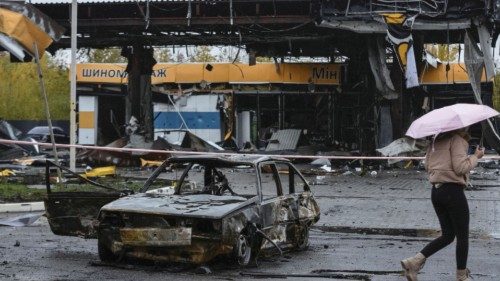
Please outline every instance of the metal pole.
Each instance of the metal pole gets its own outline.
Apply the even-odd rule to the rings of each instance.
[[[36,42],[32,45],[34,45],[34,55],[39,79],[39,83],[42,96],[44,100],[44,105],[49,131],[55,162],[58,165],[60,165],[58,159],[57,150],[55,144],[55,140],[54,136],[53,129],[47,96],[40,62],[39,55],[38,47]],[[60,169],[57,168],[58,178],[62,180],[62,175]]]
[[[76,144],[76,79],[76,59],[77,37],[77,0],[72,0],[71,13],[71,56],[70,79],[70,144]],[[75,172],[76,164],[76,150],[74,147],[70,147],[70,169]]]

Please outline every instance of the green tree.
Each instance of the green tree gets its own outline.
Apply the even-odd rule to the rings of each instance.
[[[0,105],[0,118],[15,120],[45,120],[46,117],[35,63],[11,63],[8,53],[0,53],[0,97],[3,101]],[[49,54],[47,54],[41,58],[41,65],[48,98],[51,115],[54,120],[65,120],[69,119],[69,86],[68,73],[66,69],[59,67],[53,62]]]

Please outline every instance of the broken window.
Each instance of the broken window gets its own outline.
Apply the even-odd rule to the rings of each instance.
[[[305,187],[306,183],[305,182],[291,165],[287,163],[276,163],[276,165],[281,183],[282,189],[285,194],[300,193],[304,192]]]
[[[258,193],[255,180],[250,177],[242,177],[243,174],[254,173],[255,171],[253,166],[247,165],[232,166],[220,165],[210,163],[208,164],[193,164],[189,169],[181,183],[180,194],[201,194],[224,195],[236,195],[248,198],[256,197]],[[248,178],[250,180],[244,180]]]
[[[291,170],[293,170],[293,178],[294,192],[297,193],[301,193],[306,191],[306,188],[307,184],[303,178],[298,174],[294,168],[290,167]]]
[[[277,169],[275,165],[271,163],[265,163],[261,165],[261,174],[260,178],[262,190],[262,195],[263,199],[266,199],[282,195],[282,193],[278,185],[278,174]]]

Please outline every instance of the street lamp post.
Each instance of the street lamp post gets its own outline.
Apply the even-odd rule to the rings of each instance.
[[[77,0],[72,0],[71,11],[71,56],[70,79],[70,144],[76,144],[76,59],[77,37]],[[74,171],[76,167],[76,151],[75,147],[70,147],[70,169]]]

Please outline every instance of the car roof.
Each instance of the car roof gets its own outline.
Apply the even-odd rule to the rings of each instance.
[[[47,126],[36,126],[32,128],[28,131],[30,132],[33,131],[42,132],[44,131],[49,132],[49,127]],[[56,126],[52,126],[53,130],[58,130],[65,131],[60,127]]]
[[[197,163],[204,163],[223,164],[232,166],[235,165],[255,165],[261,162],[268,161],[277,161],[290,162],[288,159],[264,155],[240,154],[225,155],[223,154],[219,155],[207,154],[199,154],[201,155],[179,156],[173,156],[169,158],[169,162],[176,163],[194,162]]]

